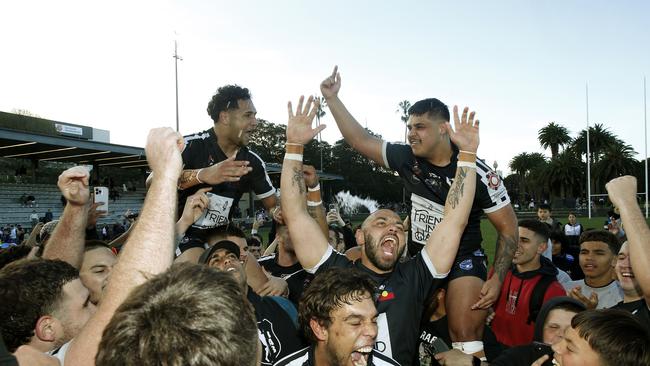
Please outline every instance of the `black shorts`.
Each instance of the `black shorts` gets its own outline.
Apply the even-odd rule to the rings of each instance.
[[[447,278],[449,282],[457,278],[468,276],[477,277],[485,281],[487,280],[487,258],[482,249],[479,249],[468,255],[460,256],[456,258],[453,266]]]

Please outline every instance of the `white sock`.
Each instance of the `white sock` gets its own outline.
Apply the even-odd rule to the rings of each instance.
[[[477,353],[483,351],[483,342],[481,341],[469,341],[467,342],[454,342],[452,343],[452,347],[461,351],[466,354],[472,354]]]

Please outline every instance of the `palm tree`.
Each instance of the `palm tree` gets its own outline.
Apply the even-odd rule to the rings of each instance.
[[[398,108],[395,113],[397,113],[401,112],[402,114],[400,118],[405,125],[405,136],[404,141],[407,142],[408,129],[407,128],[406,124],[409,118],[408,110],[410,109],[411,105],[410,101],[406,100],[402,101],[398,103]]]
[[[538,139],[542,148],[546,149],[549,148],[551,149],[551,159],[555,159],[557,156],[559,151],[559,147],[563,147],[569,144],[572,140],[570,136],[567,128],[558,124],[554,122],[550,122],[548,125],[540,129],[538,133]]]
[[[520,179],[520,190],[521,194],[525,193],[527,188],[531,188],[536,192],[541,192],[541,188],[539,184],[533,184],[533,182],[538,180],[542,170],[546,163],[546,158],[543,154],[537,153],[528,153],[524,152],[513,157],[509,164],[510,169],[518,175]]]
[[[567,149],[557,155],[555,159],[552,159],[545,168],[542,174],[543,180],[550,189],[552,194],[556,196],[559,192],[559,197],[566,198],[567,194],[574,195],[581,194],[581,188],[584,183],[583,174],[584,176],[584,163],[575,158],[573,151]]]
[[[318,97],[317,96],[318,108],[316,112],[317,126],[320,126],[321,122],[321,118],[325,116],[326,114],[325,110],[323,109],[327,108],[327,103],[325,99],[326,98]],[[318,141],[320,146],[321,144],[320,153],[320,170],[323,171],[323,161],[322,142],[321,133],[318,134]]]
[[[600,160],[606,146],[612,145],[618,141],[617,137],[601,123],[596,123],[593,127],[589,126],[589,140],[591,157],[590,155],[590,162],[593,164]],[[579,156],[584,155],[586,156],[586,129],[584,129],[579,132],[578,137],[576,137],[571,145],[572,148]]]
[[[594,170],[597,180],[599,188],[604,186],[605,183],[617,177],[629,174],[631,175],[635,173],[637,168],[638,163],[634,157],[635,153],[636,153],[632,147],[619,140],[614,143],[608,145],[603,148],[601,160],[595,165]]]

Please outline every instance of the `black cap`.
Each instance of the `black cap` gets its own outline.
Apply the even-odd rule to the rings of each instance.
[[[220,249],[224,249],[228,252],[232,253],[236,255],[239,260],[240,256],[240,249],[238,245],[233,242],[229,240],[221,240],[216,243],[204,252],[199,259],[199,263],[203,264],[207,264],[210,258],[216,251]]]

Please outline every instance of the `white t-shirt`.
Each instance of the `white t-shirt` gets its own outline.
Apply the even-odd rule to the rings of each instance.
[[[47,354],[56,358],[60,361],[60,366],[64,366],[64,362],[65,356],[70,345],[72,341],[71,339],[70,341],[61,346],[59,349],[48,352],[47,353]]]
[[[563,285],[568,292],[576,286],[581,286],[581,292],[585,297],[589,298],[594,291],[598,297],[598,302],[597,309],[603,309],[610,308],[617,304],[623,300],[623,291],[618,282],[619,281],[613,281],[605,286],[596,288],[588,286],[584,280],[572,281]]]

